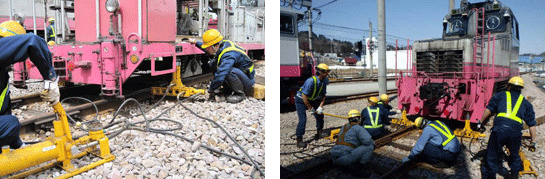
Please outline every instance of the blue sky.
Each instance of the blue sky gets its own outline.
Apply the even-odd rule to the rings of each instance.
[[[442,37],[442,19],[448,12],[448,0],[386,0],[386,34],[416,40]],[[545,52],[545,3],[541,0],[502,0],[503,4],[510,7],[518,20],[520,29],[520,53],[533,53],[537,54]],[[318,23],[327,24],[366,30],[369,30],[369,19],[373,24],[373,30],[378,30],[377,11],[377,0],[337,0],[337,1],[325,6],[321,8],[322,13]],[[349,30],[345,30],[316,24],[313,29],[315,33],[324,35],[347,41],[355,41],[362,38],[362,36],[369,37],[368,32]],[[321,6],[333,0],[313,0],[313,7]],[[387,37],[388,43],[395,43],[395,38],[391,37]],[[308,25],[306,24],[300,27],[300,30],[308,30]],[[456,0],[455,4],[455,8],[459,8],[460,0]],[[406,44],[408,41],[400,39],[400,44]],[[471,3],[482,1],[468,0]],[[317,18],[317,13],[314,13],[313,19]],[[377,37],[375,31],[373,36]]]

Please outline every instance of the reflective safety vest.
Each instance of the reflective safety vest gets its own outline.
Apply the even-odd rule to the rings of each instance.
[[[512,111],[511,95],[509,91],[506,91],[507,102],[506,105],[507,112],[505,113],[500,113],[496,116],[501,117],[503,117],[511,119],[518,122],[522,124],[522,120],[517,116],[516,115],[521,105],[524,98],[522,95],[519,95],[517,102]]]
[[[380,112],[380,108],[378,106],[376,109],[372,109],[369,107],[367,107],[368,112],[370,119],[372,125],[364,125],[364,128],[379,128],[384,126],[382,124],[378,124],[378,120]],[[373,120],[373,116],[372,113],[376,113],[375,117]]]
[[[7,93],[9,89],[9,83],[8,83],[2,92],[0,96],[0,110],[1,112],[3,108],[3,104],[6,97]]]
[[[441,133],[447,138],[442,144],[442,146],[446,146],[449,142],[455,138],[455,137],[446,125],[440,121],[436,121],[441,127],[438,126],[432,123],[428,124],[431,126]]]
[[[384,104],[382,103],[384,102],[380,101],[376,104]]]
[[[226,42],[230,44],[230,47],[228,47],[222,50],[222,51],[218,57],[217,64],[219,67],[221,59],[224,53],[231,51],[237,51],[241,53],[246,57],[249,59],[250,59],[245,52],[245,51],[242,50],[243,48],[239,46],[228,40],[223,40],[223,42]],[[252,62],[252,65],[247,69],[242,69],[243,71],[249,75],[253,70],[254,69],[254,65]]]
[[[319,95],[319,93],[320,95],[323,88],[324,84],[321,85],[319,90],[317,94],[316,92],[317,86],[317,80],[316,76],[313,76],[314,86],[312,95],[307,99],[311,101],[312,101],[316,100]],[[301,87],[299,91],[302,91],[302,89]]]
[[[343,130],[339,135],[338,140],[337,138],[336,144],[341,145],[350,146],[348,147],[355,148],[356,146],[356,145],[349,143],[348,143],[344,141],[344,137],[347,131],[354,125],[356,125],[356,123],[355,122],[351,122],[349,123],[344,125]]]
[[[52,38],[55,37],[56,33],[55,34],[55,29],[53,25],[49,25],[50,28],[51,26],[52,32],[52,34],[48,37]]]

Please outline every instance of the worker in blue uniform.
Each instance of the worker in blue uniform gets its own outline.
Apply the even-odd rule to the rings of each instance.
[[[349,123],[345,124],[340,130],[336,144],[330,151],[334,164],[340,165],[344,168],[352,169],[350,173],[361,174],[356,171],[363,171],[361,165],[366,163],[369,161],[374,149],[375,144],[369,133],[361,126],[359,124],[361,121],[361,113],[357,110],[351,110],[348,114],[348,119]]]
[[[508,164],[511,170],[510,174],[512,178],[517,178],[519,174],[523,169],[521,159],[519,155],[519,151],[521,144],[523,121],[529,126],[531,138],[531,144],[530,149],[534,151],[536,147],[535,114],[532,104],[521,95],[521,91],[525,85],[523,79],[518,76],[513,76],[508,82],[507,91],[495,94],[490,100],[483,114],[482,118],[478,123],[478,128],[483,128],[483,122],[486,122],[489,118],[495,114],[494,122],[489,139],[486,154],[486,161],[483,161],[484,165],[481,169],[483,178],[495,178],[502,166],[502,147],[505,146],[509,149],[510,153]]]
[[[295,104],[299,120],[299,122],[296,130],[297,144],[298,147],[302,148],[306,147],[306,143],[304,142],[302,138],[305,132],[306,121],[307,119],[306,111],[309,109],[316,119],[316,123],[317,133],[315,137],[317,139],[323,138],[328,136],[328,134],[322,131],[324,124],[323,106],[325,101],[325,97],[329,80],[327,76],[329,73],[329,65],[322,63],[316,67],[317,72],[316,75],[309,78],[305,81],[303,85],[297,93],[295,97]]]
[[[58,103],[59,99],[58,79],[52,65],[52,61],[51,54],[44,40],[38,36],[33,34],[27,34],[24,28],[17,21],[6,21],[0,24],[0,52],[0,88],[2,92],[0,94],[0,146],[9,145],[10,148],[15,149],[20,148],[23,144],[19,136],[20,124],[18,119],[11,114],[9,83],[8,67],[14,63],[21,62],[29,58],[36,66],[44,79],[44,91],[41,95],[44,99],[52,105]]]
[[[377,105],[378,101],[379,100],[375,97],[369,97],[368,100],[368,107],[363,109],[361,113],[363,117],[362,119],[362,123],[363,127],[367,130],[374,140],[375,140],[387,134],[387,132],[384,127],[384,125],[389,125],[390,123],[387,113],[383,108],[381,108]]]
[[[428,163],[437,167],[446,167],[455,165],[457,158],[460,154],[461,148],[460,142],[451,129],[442,122],[438,120],[434,121],[429,121],[419,116],[415,121],[415,126],[419,128],[423,128],[423,132],[415,145],[411,151],[410,155],[402,160],[403,163],[411,161],[422,161]]]
[[[47,36],[48,41],[52,41],[54,42],[56,37],[55,26],[55,19],[52,17],[51,16],[48,20],[49,24],[47,27]]]
[[[192,39],[189,42],[195,45],[210,55],[215,56],[209,63],[214,74],[214,78],[211,83],[208,92],[210,95],[211,100],[214,100],[215,91],[219,89],[223,85],[231,90],[224,89],[229,96],[227,97],[226,101],[232,103],[237,103],[245,99],[245,96],[253,93],[254,78],[255,74],[254,68],[254,64],[248,56],[243,48],[228,40],[223,40],[223,36],[215,29],[209,29],[203,35],[203,42],[197,42]]]
[[[385,111],[388,116],[396,114],[395,112],[391,111],[394,108],[390,105],[389,104],[389,96],[386,94],[381,94],[378,102],[377,105]]]

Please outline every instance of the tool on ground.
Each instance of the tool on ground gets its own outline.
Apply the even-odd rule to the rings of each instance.
[[[54,136],[48,137],[46,141],[27,146],[14,150],[10,150],[9,147],[3,147],[0,156],[0,177],[1,177],[47,162],[51,162],[42,167],[38,167],[9,177],[11,178],[22,178],[43,170],[50,168],[57,165],[68,172],[56,178],[68,178],[101,165],[107,162],[114,160],[115,156],[110,153],[109,140],[105,135],[102,128],[91,127],[88,134],[73,141],[66,114],[60,102],[56,103],[53,107],[56,114],[57,114],[58,120],[53,121],[54,131]],[[85,156],[88,154],[92,154],[102,159],[91,163],[81,168],[77,168],[72,164],[71,160]]]

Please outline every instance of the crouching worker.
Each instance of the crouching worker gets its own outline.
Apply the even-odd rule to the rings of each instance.
[[[41,94],[44,99],[52,105],[58,103],[60,95],[57,83],[58,79],[52,65],[52,61],[51,54],[44,40],[39,36],[32,34],[26,34],[25,28],[15,21],[6,21],[0,24],[0,100],[0,147],[7,145],[12,149],[20,148],[23,144],[19,136],[20,124],[18,119],[11,114],[11,108],[9,84],[9,76],[7,68],[11,65],[18,62],[22,62],[28,58],[35,64],[44,80],[45,86],[44,85],[45,92]]]
[[[363,114],[362,123],[363,126],[372,137],[374,141],[375,140],[387,134],[387,131],[385,130],[384,125],[389,125],[390,123],[387,112],[386,110],[382,108],[377,105],[378,101],[379,100],[375,97],[372,97],[368,98],[368,107],[362,110],[361,114]]]
[[[424,128],[422,134],[415,145],[411,151],[410,155],[402,160],[403,163],[410,161],[420,161],[428,163],[437,167],[442,168],[449,167],[455,165],[457,157],[460,154],[461,148],[460,144],[458,140],[451,129],[442,122],[438,120],[434,121],[430,121],[426,120],[419,116],[415,121],[416,127],[420,128]]]
[[[368,176],[368,173],[364,171],[362,165],[368,162],[373,152],[375,144],[368,132],[362,127],[358,125],[361,119],[361,113],[357,110],[351,110],[348,115],[349,117],[349,123],[345,124],[341,129],[335,146],[331,149],[330,153],[333,159],[333,163],[338,165],[345,166],[342,168],[350,170],[350,174],[351,173],[358,175]]]

